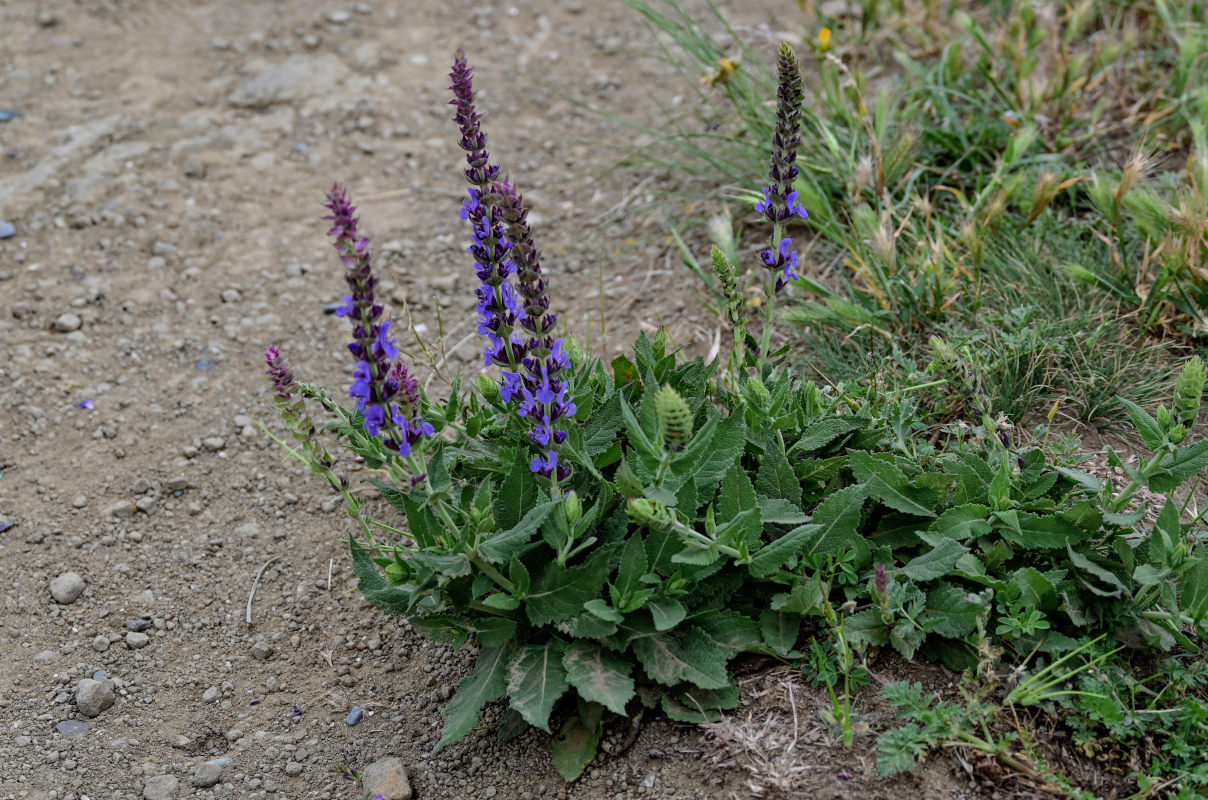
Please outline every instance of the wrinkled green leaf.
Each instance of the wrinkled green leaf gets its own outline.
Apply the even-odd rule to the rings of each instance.
[[[630,675],[633,665],[629,660],[604,647],[588,642],[573,642],[563,655],[563,663],[568,681],[584,699],[600,704],[619,715],[624,716],[626,704],[635,696],[634,682]]]

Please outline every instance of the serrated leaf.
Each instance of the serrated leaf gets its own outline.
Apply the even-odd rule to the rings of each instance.
[[[761,613],[759,623],[764,642],[774,653],[786,658],[794,649],[800,631],[801,617],[796,614],[780,612],[765,608]]]
[[[889,632],[889,642],[897,652],[907,659],[912,659],[926,636],[925,632],[916,627],[914,623],[909,620],[900,620]]]
[[[823,418],[812,422],[803,432],[800,438],[789,449],[788,456],[795,460],[805,456],[810,456],[839,439],[864,426],[869,420],[861,418],[836,416]]]
[[[469,560],[463,553],[444,553],[419,550],[411,553],[409,557],[413,563],[421,564],[435,572],[450,578],[458,578],[468,576],[471,572],[471,565]]]
[[[666,631],[675,627],[684,620],[687,614],[685,607],[676,599],[664,597],[650,599],[646,606],[651,614],[657,631]]]
[[[918,582],[930,581],[948,574],[961,556],[968,552],[968,548],[953,539],[942,538],[931,550],[914,558],[901,568],[902,573],[912,580]]]
[[[931,633],[950,638],[960,638],[966,636],[976,630],[978,619],[984,611],[980,603],[969,600],[967,592],[949,583],[942,583],[928,592],[926,610],[921,621]]]
[[[480,647],[487,648],[499,647],[516,638],[517,624],[514,620],[496,616],[484,616],[473,624],[476,638]]]
[[[635,532],[627,542],[622,552],[615,583],[616,588],[622,596],[629,596],[644,587],[639,579],[648,572],[648,563],[644,540],[640,533]]]
[[[509,642],[503,646],[491,648],[485,647],[480,650],[474,671],[460,682],[456,694],[445,709],[446,720],[441,739],[432,750],[433,755],[449,744],[459,741],[472,731],[477,724],[482,707],[487,703],[492,702],[503,696],[507,686],[507,665],[514,649],[514,642]]]
[[[869,494],[891,508],[906,513],[927,517],[935,517],[934,513],[931,509],[939,499],[932,490],[911,488],[902,472],[891,462],[876,458],[866,452],[852,450],[848,454],[853,472],[859,480],[867,486]]]
[[[1120,397],[1119,402],[1124,406],[1146,446],[1152,450],[1158,449],[1164,442],[1165,436],[1157,420],[1133,401]]]
[[[400,587],[392,585],[381,573],[364,547],[351,536],[349,542],[353,558],[353,570],[358,580],[358,588],[370,604],[390,614],[406,614],[410,612],[412,604],[411,594]]]
[[[1033,567],[1027,567],[1016,570],[1012,577],[1013,583],[1020,589],[1022,601],[1026,607],[1046,611],[1055,608],[1058,600],[1054,584],[1042,573]]]
[[[820,531],[822,526],[815,523],[798,526],[775,540],[760,548],[752,557],[748,565],[749,573],[756,578],[764,578],[776,573],[788,559],[800,554],[807,541],[811,540]]]
[[[569,686],[562,660],[567,648],[565,643],[556,638],[549,638],[542,644],[531,644],[521,645],[509,663],[507,687],[511,707],[521,714],[530,725],[549,732],[548,719],[555,703],[565,692]]]
[[[862,507],[867,496],[867,490],[863,484],[857,484],[834,492],[815,508],[812,517],[814,522],[818,527],[803,544],[803,553],[817,555],[828,555],[854,546],[859,535],[857,529]]]
[[[718,521],[723,522],[728,521],[738,516],[741,512],[750,510],[756,507],[756,497],[754,487],[747,473],[739,463],[735,462],[725,476],[720,489],[716,506]]]
[[[584,604],[584,609],[600,619],[609,622],[618,623],[624,620],[624,615],[616,609],[608,605],[606,601],[600,598],[596,598],[589,601]]]
[[[563,655],[563,663],[568,681],[584,699],[601,704],[620,716],[625,716],[625,707],[635,695],[635,684],[630,675],[633,665],[629,660],[601,646],[587,642],[573,642]]]
[[[489,607],[501,610],[509,611],[519,607],[520,601],[508,594],[498,593],[494,593],[486,596],[482,600],[483,604]]]
[[[692,623],[706,633],[730,658],[741,652],[750,651],[762,643],[762,636],[759,626],[754,620],[735,610],[722,609],[693,616]]]
[[[801,504],[802,494],[800,485],[783,451],[783,444],[779,436],[773,434],[764,438],[764,450],[756,476],[755,483],[756,491],[768,497],[784,499],[797,506]]]
[[[1102,510],[1102,518],[1103,522],[1121,527],[1130,527],[1141,521],[1145,516],[1148,510],[1148,504],[1142,503],[1138,508],[1130,512],[1114,512],[1106,510]]]
[[[733,414],[718,423],[705,456],[696,464],[692,472],[700,496],[709,498],[722,479],[732,467],[743,451],[746,439],[746,429],[742,414]]]
[[[987,518],[990,512],[990,507],[979,504],[968,504],[949,509],[941,514],[928,526],[928,530],[937,532],[955,540],[962,541],[978,537],[990,532],[991,526]]]
[[[816,581],[806,580],[793,588],[791,592],[775,595],[772,599],[770,606],[773,610],[806,615],[821,615],[823,611],[823,593],[821,587]]]
[[[673,694],[664,694],[661,699],[662,708],[669,718],[681,722],[697,724],[708,722],[719,722],[722,717],[721,711],[736,708],[739,702],[738,687],[732,684],[717,690],[707,690],[692,688]]]
[[[508,561],[521,553],[552,511],[557,506],[557,501],[548,501],[530,509],[518,523],[512,528],[493,535],[482,543],[478,549],[479,554],[490,562],[498,564]]]
[[[1189,479],[1195,476],[1208,466],[1208,439],[1181,448],[1173,455],[1164,457],[1160,463],[1162,471],[1149,478],[1148,487],[1155,492],[1164,493],[1172,492]]]
[[[620,408],[620,392],[613,392],[587,417],[582,430],[583,435],[581,447],[586,454],[593,458],[609,449],[615,440],[618,432],[624,424]]]
[[[445,448],[443,444],[437,445],[427,463],[426,468],[427,472],[426,483],[429,491],[433,494],[439,494],[449,490],[450,484],[450,479],[445,459]]]
[[[800,507],[792,502],[779,498],[772,498],[757,494],[757,506],[760,512],[760,517],[763,524],[797,525],[809,521],[809,516],[802,511]]]
[[[535,625],[542,625],[570,618],[580,613],[585,603],[600,596],[609,565],[609,550],[597,549],[590,560],[582,566],[565,568],[555,562],[547,565],[534,583],[526,600],[526,613],[530,622]]]
[[[1038,516],[1034,514],[1010,510],[994,512],[994,516],[1003,524],[998,529],[1004,539],[1027,549],[1043,548],[1047,549],[1062,548],[1085,540],[1089,534],[1057,516]]]
[[[507,530],[513,528],[521,521],[525,509],[531,507],[537,496],[537,485],[523,454],[518,454],[511,467],[496,491],[491,505],[493,518],[497,530]]]
[[[602,718],[585,721],[578,716],[572,716],[566,720],[551,746],[551,760],[555,768],[564,779],[569,782],[578,778],[595,757],[603,731]]]
[[[880,646],[886,644],[889,639],[889,630],[882,620],[878,609],[872,608],[867,608],[849,615],[844,621],[844,633],[850,645],[858,651],[862,651],[871,646]]]
[[[694,626],[688,626],[681,637],[671,634],[658,634],[637,639],[632,642],[632,648],[647,674],[654,680],[666,686],[674,686],[682,682],[689,682],[703,689],[719,689],[728,684],[725,652],[707,634]]]
[[[1079,485],[1086,493],[1093,495],[1098,495],[1102,490],[1104,485],[1101,479],[1088,472],[1072,468],[1054,465],[1052,469]]]

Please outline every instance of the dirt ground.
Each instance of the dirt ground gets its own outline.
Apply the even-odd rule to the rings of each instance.
[[[388,277],[383,294],[408,303],[416,326],[446,358],[443,369],[479,370],[466,231],[456,215],[463,188],[446,88],[453,51],[462,45],[475,66],[491,149],[527,196],[561,320],[609,357],[642,330],[667,322],[678,342],[706,347],[716,328],[666,239],[658,215],[631,222],[624,209],[654,189],[642,174],[603,171],[636,134],[580,107],[583,102],[657,128],[663,105],[676,108],[677,77],[631,55],[654,42],[636,14],[614,0],[523,3],[468,2],[166,2],[159,0],[0,0],[0,109],[20,115],[0,123],[0,217],[16,230],[0,243],[0,675],[0,799],[357,798],[371,788],[402,797],[369,778],[402,762],[418,798],[722,798],[751,796],[769,773],[715,734],[648,718],[629,747],[622,729],[583,780],[566,786],[549,765],[546,737],[533,733],[500,747],[489,727],[432,758],[445,704],[467,660],[362,603],[349,567],[346,518],[332,497],[256,425],[279,431],[262,375],[261,352],[278,342],[301,374],[342,394],[348,381],[344,321],[323,313],[345,290],[320,218],[323,193],[336,180],[348,185]],[[783,673],[744,679],[744,705],[735,718],[761,724],[775,714],[787,736],[762,743],[773,754],[793,745],[796,790],[818,797],[982,796],[956,758],[936,757],[916,777],[879,781],[868,736],[851,752],[838,746],[818,719],[820,695],[798,685],[790,705]],[[797,18],[794,2],[725,3],[741,22],[775,31],[779,17]]]

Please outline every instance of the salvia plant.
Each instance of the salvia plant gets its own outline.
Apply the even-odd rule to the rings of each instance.
[[[367,600],[429,634],[476,647],[476,663],[449,704],[438,750],[469,735],[487,703],[507,701],[502,737],[531,726],[552,734],[553,765],[569,780],[583,772],[610,721],[656,709],[682,722],[714,720],[739,703],[733,663],[750,652],[793,661],[828,655],[805,641],[810,630],[836,633],[838,679],[826,679],[850,742],[850,679],[858,658],[876,645],[962,667],[978,665],[990,640],[1003,658],[1035,665],[1089,633],[1122,632],[1165,649],[1191,646],[1208,632],[1208,564],[1199,527],[1169,498],[1152,526],[1134,500],[1140,487],[1166,496],[1208,465],[1208,442],[1189,443],[1205,380],[1198,358],[1183,370],[1172,409],[1131,410],[1154,456],[1123,467],[1131,482],[1120,490],[992,432],[939,450],[924,437],[908,396],[859,395],[803,381],[789,369],[785,348],[770,354],[771,315],[765,311],[761,341],[746,335],[746,305],[732,261],[715,249],[713,261],[734,327],[733,347],[725,363],[669,353],[665,336],[638,337],[631,353],[604,367],[558,328],[553,293],[521,195],[492,160],[475,103],[471,69],[459,51],[450,77],[468,195],[459,209],[469,237],[466,271],[477,276],[478,321],[486,373],[469,392],[456,381],[443,403],[428,397],[400,356],[392,325],[378,300],[370,246],[344,189],[334,187],[325,201],[349,291],[338,312],[351,323],[352,408],[298,378],[275,346],[265,356],[275,402],[294,442],[291,451],[340,493],[357,529],[350,542],[355,572]],[[768,184],[756,210],[770,223],[765,308],[796,278],[797,258],[787,233],[806,216],[794,188],[802,86],[793,50],[780,47],[778,111]],[[333,437],[362,470],[350,476],[321,442]]]

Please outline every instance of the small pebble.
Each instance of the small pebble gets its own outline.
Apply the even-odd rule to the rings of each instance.
[[[0,219],[0,239],[5,239],[13,237],[15,235],[16,231],[15,227],[10,223]]]
[[[145,647],[149,644],[150,638],[146,633],[131,631],[125,637],[126,644],[133,649],[140,649]]]
[[[89,729],[86,723],[76,720],[66,720],[55,725],[55,730],[64,736],[71,738],[79,738],[85,735]]]
[[[354,706],[351,710],[346,719],[346,724],[350,726],[355,726],[360,722],[363,716],[363,710],[358,706]]]
[[[80,329],[82,325],[82,319],[77,315],[71,312],[66,312],[57,317],[53,322],[51,326],[52,331],[59,333],[70,333]]]
[[[139,632],[143,632],[152,627],[152,623],[150,619],[142,618],[127,621],[125,625],[126,631]]]

